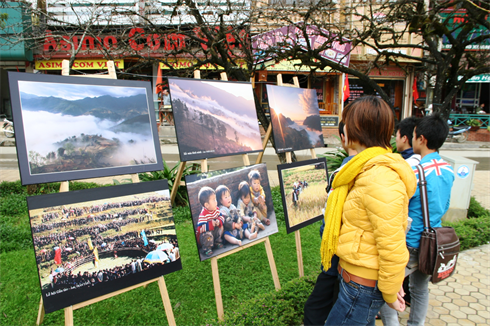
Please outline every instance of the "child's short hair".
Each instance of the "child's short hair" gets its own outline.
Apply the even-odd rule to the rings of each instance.
[[[215,191],[211,188],[206,186],[201,188],[198,194],[198,199],[201,205],[204,207],[204,204],[208,202],[211,195],[215,194]]]
[[[229,192],[230,194],[230,192],[229,188],[225,185],[219,185],[216,189],[215,191],[218,203],[221,204],[221,199],[224,193]]]
[[[409,144],[412,148],[412,143],[413,131],[414,129],[420,121],[422,119],[415,117],[410,117],[403,119],[396,127],[395,132],[400,131],[400,137],[406,136],[408,138]]]
[[[242,181],[239,185],[238,187],[239,191],[239,197],[242,198],[247,196],[250,195],[250,187],[247,181]]]
[[[250,181],[255,180],[261,180],[261,176],[259,171],[255,169],[251,171],[250,171],[248,175],[248,177]]]
[[[423,135],[427,141],[427,148],[433,150],[438,150],[444,143],[447,137],[449,131],[449,127],[447,122],[439,113],[435,113],[429,116],[425,116],[417,125],[415,131],[416,139]]]

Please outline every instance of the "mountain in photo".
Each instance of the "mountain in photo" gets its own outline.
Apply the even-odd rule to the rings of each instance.
[[[321,124],[321,119],[319,115],[310,115],[312,116],[308,116],[303,122],[303,125],[312,130],[319,131],[321,132],[322,131]]]
[[[109,129],[110,130],[116,133],[136,133],[151,136],[150,122],[150,118],[148,114],[143,114],[126,120]]]
[[[146,95],[143,94],[125,97],[115,97],[107,95],[92,98],[88,97],[83,99],[73,100],[67,100],[62,98],[50,96],[51,97],[42,97],[21,92],[21,96],[22,110],[35,111],[45,111],[51,113],[60,113],[64,115],[78,116],[85,115],[90,115],[103,120],[107,119],[113,121],[126,120],[144,114],[148,114],[148,107]]]
[[[175,121],[178,127],[177,130],[178,141],[181,154],[193,152],[206,152],[216,154],[222,154],[246,152],[252,151],[252,148],[246,144],[249,137],[238,130],[233,129],[230,125],[214,115],[191,109],[184,102],[179,99],[174,99],[172,103]]]
[[[282,113],[277,114],[273,108],[270,108],[270,114],[273,127],[273,131],[276,150],[281,153],[284,149],[293,150],[305,149],[323,146],[323,136],[321,130],[321,124],[319,130],[316,126],[320,121],[320,116],[310,116],[305,119],[302,126],[299,125],[291,119],[281,114]]]

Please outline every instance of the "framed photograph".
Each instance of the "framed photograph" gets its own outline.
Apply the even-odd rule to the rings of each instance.
[[[269,99],[269,105],[276,152],[279,153],[319,147],[323,147],[324,143],[318,104],[317,94],[315,89],[310,89],[294,88],[282,86],[266,85]]]
[[[163,169],[161,153],[152,99],[151,86],[148,82],[62,76],[39,74],[9,72],[8,76],[9,80],[18,159],[22,185],[33,184],[147,172]]]
[[[180,254],[173,217],[167,180],[160,180],[151,182],[140,183],[28,197],[27,201],[34,247],[45,311],[48,313],[144,282],[181,269]]]
[[[326,188],[328,184],[328,172],[325,158],[319,158],[300,162],[278,165],[278,171],[286,225],[288,234],[322,219],[327,198]]]
[[[265,163],[246,167],[241,167],[186,176],[186,182],[195,234],[201,261],[224,253],[233,249],[278,232],[277,222],[272,200],[270,186]]]
[[[255,106],[253,90],[250,83],[192,79],[169,78],[169,86],[177,138],[181,161],[186,161],[262,151],[262,143]]]

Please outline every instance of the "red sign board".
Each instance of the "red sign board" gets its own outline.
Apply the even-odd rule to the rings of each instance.
[[[46,29],[42,53],[44,57],[48,56],[53,58],[70,56],[73,48],[80,49],[80,54],[76,57],[103,57],[105,51],[111,51],[111,54],[127,55],[133,53],[144,56],[156,56],[173,51],[177,51],[198,44],[187,35],[178,33],[158,34],[148,33],[142,28],[136,27],[130,29],[126,37],[115,35],[105,35],[96,37],[77,35],[65,35],[60,38],[54,36],[52,31]],[[237,42],[236,34],[226,33],[227,48],[231,51],[236,48],[241,48],[243,42]],[[199,28],[195,28],[191,33],[198,37],[205,42],[207,41]],[[245,39],[249,36],[245,30],[241,30],[238,34],[240,38]],[[200,46],[203,50],[207,50],[207,45],[201,42]]]

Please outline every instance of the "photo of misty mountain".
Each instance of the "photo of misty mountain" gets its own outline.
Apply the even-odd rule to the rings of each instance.
[[[255,108],[252,85],[245,83],[169,78],[169,85],[181,162],[229,155],[249,153],[262,150],[262,145],[258,122]]]
[[[271,85],[266,85],[269,102],[271,120],[276,152],[279,153],[319,147],[323,147],[324,143],[316,91],[315,89],[305,89]]]
[[[46,82],[18,80],[18,85],[24,134],[30,174],[33,175],[131,166],[157,163],[157,158],[145,87],[132,87]]]

